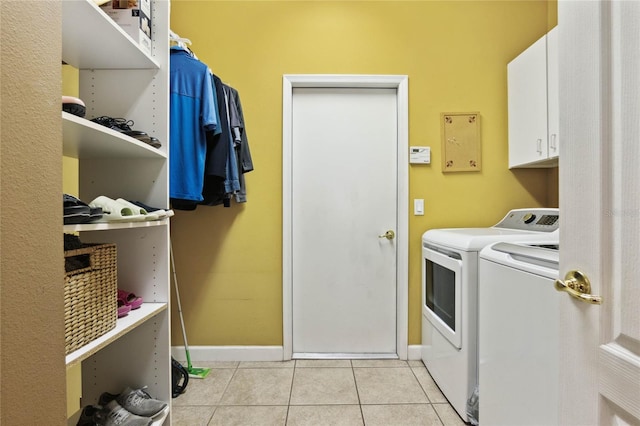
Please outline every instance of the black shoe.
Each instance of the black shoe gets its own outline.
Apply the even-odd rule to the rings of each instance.
[[[152,138],[145,132],[141,131],[134,130],[130,131],[121,132],[123,133],[138,140],[147,144],[150,144]]]
[[[68,194],[63,194],[63,223],[66,225],[92,222],[99,219],[103,216],[103,212],[101,208],[97,208],[91,207],[81,200]]]
[[[150,142],[149,140],[148,144],[155,148],[159,148],[161,147],[161,143],[160,142],[157,138],[153,137],[150,137]]]
[[[102,116],[91,119],[91,121],[114,130],[122,132],[125,131],[129,131],[133,130],[129,127],[135,123],[131,120],[127,120],[123,118],[114,118],[106,116]]]
[[[174,216],[174,214],[173,210],[169,209],[165,209],[156,207],[149,206],[139,201],[129,201],[132,203],[144,209],[149,213],[157,214],[158,215],[160,219],[162,219],[166,217],[170,217]]]
[[[68,194],[63,194],[63,222],[65,225],[72,224],[77,224],[86,222],[90,217],[90,207],[82,201]]]
[[[94,426],[98,424],[98,414],[102,407],[97,407],[89,405],[90,406],[85,406],[82,410],[81,415],[78,421],[77,426]]]
[[[91,119],[91,121],[139,140],[145,143],[149,143],[151,139],[147,133],[142,131],[134,130],[130,127],[134,124],[133,120],[127,120],[123,118],[114,118],[106,116],[102,116]]]
[[[63,111],[80,117],[84,117],[86,112],[86,108],[84,103],[81,99],[74,97],[70,96],[66,96],[62,95],[62,109]]]

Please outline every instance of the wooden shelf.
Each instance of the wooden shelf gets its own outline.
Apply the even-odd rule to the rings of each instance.
[[[67,368],[86,359],[99,351],[106,346],[115,341],[144,322],[152,318],[168,308],[168,303],[143,303],[139,309],[133,310],[126,316],[117,320],[115,328],[84,346],[66,356],[66,362]]]
[[[140,49],[139,45],[127,34],[104,12],[90,0],[62,1],[62,45],[62,60],[67,63],[79,69],[156,69],[160,68],[157,62]]]
[[[160,150],[126,135],[93,122],[66,112],[62,112],[63,124],[63,155],[77,159],[100,158],[134,158],[167,159],[166,153]]]

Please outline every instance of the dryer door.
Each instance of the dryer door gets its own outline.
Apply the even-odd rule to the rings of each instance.
[[[451,344],[460,350],[461,346],[462,280],[462,259],[459,253],[451,252],[423,244],[423,259],[422,272],[423,294],[423,313],[429,321]]]

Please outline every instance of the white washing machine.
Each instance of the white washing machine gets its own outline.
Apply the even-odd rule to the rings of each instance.
[[[559,329],[559,310],[560,296],[554,287],[554,282],[558,277],[558,246],[551,244],[531,244],[495,243],[480,251],[479,283],[479,425],[504,426],[542,425],[549,426],[558,425]]]
[[[549,242],[558,241],[559,209],[517,209],[511,211],[497,224],[488,228],[455,228],[430,230],[424,233],[422,239],[422,360],[433,378],[453,407],[464,420],[469,421],[466,411],[466,405],[478,382],[477,372],[478,270],[478,256],[481,249],[492,243],[506,241],[521,241],[525,239],[530,241]]]

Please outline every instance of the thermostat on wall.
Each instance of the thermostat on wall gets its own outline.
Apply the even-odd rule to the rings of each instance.
[[[410,164],[430,164],[430,147],[420,146],[410,146]]]

